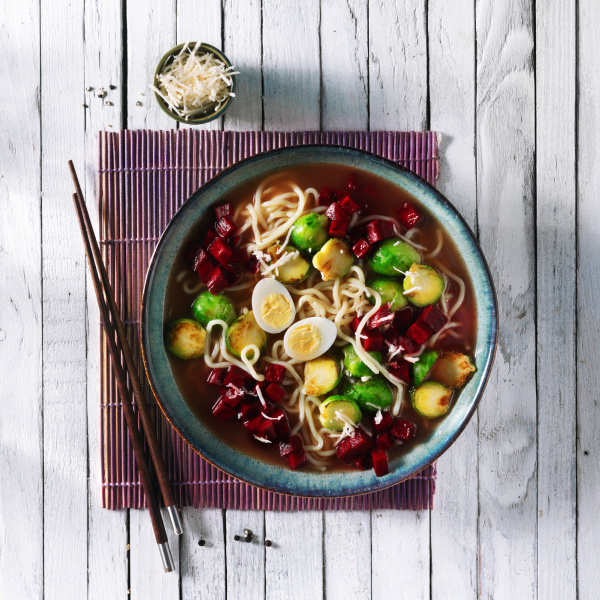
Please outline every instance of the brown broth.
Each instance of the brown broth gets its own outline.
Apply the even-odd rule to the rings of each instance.
[[[436,343],[435,349],[464,351],[471,356],[475,347],[476,323],[475,301],[471,281],[458,250],[443,228],[413,196],[382,179],[366,172],[331,166],[314,165],[295,168],[291,178],[302,189],[327,187],[340,190],[346,189],[351,176],[355,177],[361,188],[368,186],[378,197],[361,216],[376,214],[395,217],[395,211],[406,201],[411,202],[426,218],[419,226],[419,232],[413,240],[426,247],[430,253],[438,244],[437,230],[441,230],[443,237],[442,252],[435,258],[425,262],[435,267],[437,262],[464,280],[466,288],[465,301],[452,319],[462,324],[455,331],[460,337],[446,336]],[[279,455],[277,444],[265,444],[254,440],[238,421],[225,422],[213,417],[211,410],[219,395],[219,387],[205,384],[210,370],[202,360],[186,361],[169,356],[172,371],[184,399],[201,422],[223,441],[243,453],[270,463],[288,465]],[[177,275],[183,271],[189,271],[188,281],[199,281],[186,262],[185,251],[181,251],[174,263],[166,297],[165,324],[176,318],[191,317],[190,307],[193,301],[205,288],[193,294],[183,292],[183,282],[176,282]],[[417,435],[415,439],[387,450],[390,459],[405,453],[429,437],[441,419],[433,421],[421,417],[414,411],[410,402],[405,400],[401,417],[416,423]],[[258,179],[242,186],[221,199],[220,203],[231,202],[236,207],[250,202],[260,182]],[[251,308],[251,294],[248,289],[228,294],[238,312],[244,307]],[[200,241],[213,220],[206,219],[191,233],[188,242]],[[331,470],[342,470],[349,468],[334,456],[327,460]],[[450,279],[450,291],[456,299],[459,286]],[[374,275],[365,263],[364,268],[367,280]],[[270,336],[270,343],[281,336]],[[453,400],[454,405],[459,392],[455,392]],[[289,421],[292,428],[295,422]],[[247,234],[244,239],[250,241]]]

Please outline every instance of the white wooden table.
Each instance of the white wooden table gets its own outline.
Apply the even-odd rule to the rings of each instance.
[[[355,599],[598,598],[600,587],[597,553],[600,541],[599,401],[600,255],[600,71],[597,48],[600,3],[596,0],[347,0],[70,0],[5,0],[0,11],[0,599],[59,599],[300,598]],[[100,506],[98,317],[70,196],[72,187],[65,162],[73,158],[95,214],[94,179],[98,130],[121,128],[171,128],[175,125],[158,108],[147,87],[155,65],[166,48],[196,38],[222,48],[243,73],[234,107],[213,128],[285,130],[435,129],[443,134],[440,189],[454,202],[477,234],[492,271],[499,299],[500,337],[495,367],[480,408],[457,443],[439,461],[438,491],[433,512],[275,513],[185,509],[186,535],[170,542],[179,570],[163,574],[147,513],[140,511],[107,512]],[[246,526],[258,535],[256,544],[232,541]]]

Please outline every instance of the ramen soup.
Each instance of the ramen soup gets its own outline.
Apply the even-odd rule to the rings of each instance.
[[[165,311],[165,344],[169,352],[171,368],[184,399],[204,425],[236,450],[270,462],[314,470],[373,469],[379,477],[388,473],[388,458],[405,453],[428,437],[456,402],[459,393],[476,368],[472,355],[475,344],[476,319],[472,286],[460,255],[442,226],[410,195],[387,182],[365,172],[340,167],[315,165],[257,180],[230,193],[195,230],[173,265]]]

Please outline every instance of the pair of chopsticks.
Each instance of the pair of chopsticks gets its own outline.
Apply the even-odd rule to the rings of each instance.
[[[76,190],[73,198],[95,291],[99,305],[101,321],[104,326],[112,363],[116,376],[123,409],[142,485],[146,498],[154,531],[165,571],[169,572],[174,569],[173,558],[168,544],[168,540],[144,451],[142,438],[139,431],[130,393],[127,386],[127,374],[130,381],[164,502],[171,519],[175,535],[181,535],[183,531],[171,485],[136,367],[109,281],[73,163],[69,160],[68,165]],[[125,360],[125,371],[121,362],[121,352]]]

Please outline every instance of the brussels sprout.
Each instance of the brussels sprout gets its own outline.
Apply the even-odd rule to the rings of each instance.
[[[329,398],[320,404],[320,421],[323,426],[330,430],[339,431],[343,430],[348,421],[355,425],[359,423],[362,417],[361,411],[356,402],[351,399],[344,396],[336,395]]]
[[[227,330],[225,339],[227,348],[235,357],[240,358],[243,350],[246,346],[254,344],[259,348],[260,353],[264,352],[267,342],[267,333],[261,329],[256,320],[252,311],[250,311],[233,322]],[[254,359],[253,353],[248,353],[248,359]]]
[[[339,384],[342,376],[342,370],[340,361],[335,357],[329,354],[324,355],[306,362],[304,368],[304,389],[306,394],[313,396],[320,396],[330,392]]]
[[[297,248],[304,252],[314,256],[323,245],[329,239],[328,230],[329,219],[325,214],[311,213],[301,217],[295,221],[290,239],[292,244]]]
[[[207,334],[203,326],[191,319],[183,318],[173,321],[168,327],[165,338],[165,342],[167,350],[176,357],[183,359],[195,359],[203,356],[205,342]]]
[[[453,391],[452,389],[434,381],[426,381],[410,393],[414,410],[423,417],[430,419],[434,419],[443,416],[449,409]]]
[[[412,367],[414,385],[419,386],[423,381],[430,371],[440,354],[440,351],[431,350],[433,351],[423,352],[419,358],[418,362],[414,363]]]
[[[413,277],[409,276],[405,277],[403,284],[404,290],[404,294],[412,304],[418,307],[424,307],[433,304],[438,301],[442,294],[444,289],[444,281],[437,271],[431,267],[414,263],[410,266],[410,271],[416,275]]]
[[[366,381],[358,381],[351,383],[346,380],[343,390],[343,395],[355,400],[363,410],[374,412],[388,408],[392,402],[393,396],[392,391],[384,378],[380,376],[374,376]]]
[[[293,285],[302,282],[308,275],[311,265],[304,257],[299,255],[278,268],[275,277],[278,281],[284,284]],[[284,250],[277,255],[277,251],[282,247],[279,245],[275,245],[268,249],[268,253],[271,257],[271,264],[280,259],[284,252],[290,253],[297,252],[297,249],[287,245]]]
[[[369,267],[375,272],[383,275],[392,276],[398,276],[400,271],[406,271],[412,263],[420,261],[420,255],[414,247],[407,243],[394,238],[388,238],[380,243],[368,260]]]
[[[337,279],[343,276],[348,272],[354,261],[354,255],[347,241],[339,238],[332,238],[326,242],[317,254],[313,257],[313,266],[317,268],[321,273],[324,281]]]
[[[344,356],[344,368],[352,377],[360,377],[373,376],[374,374],[372,370],[363,362],[356,352],[353,344],[349,344],[343,348]],[[382,360],[380,351],[371,351],[367,354],[372,357],[376,362],[381,363]]]
[[[380,277],[367,282],[367,287],[376,291],[380,294],[382,304],[388,304],[391,312],[395,312],[404,308],[408,305],[408,301],[403,292],[402,284],[397,280],[386,277]],[[375,296],[369,296],[368,299],[371,304],[375,304]]]
[[[476,369],[469,356],[458,352],[444,352],[438,359],[433,366],[430,372],[431,378],[445,385],[456,389],[462,387],[465,383],[467,379]]]
[[[206,326],[213,320],[217,319],[225,321],[229,325],[236,319],[236,311],[231,301],[224,294],[220,293],[216,295],[212,295],[208,290],[198,296],[194,301],[192,305],[192,315],[196,320]]]

